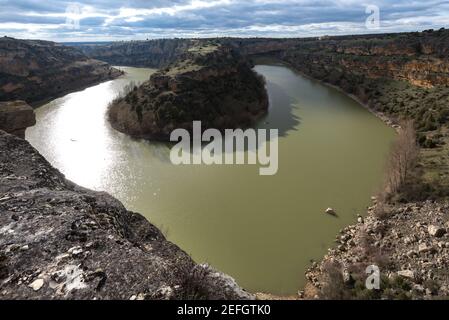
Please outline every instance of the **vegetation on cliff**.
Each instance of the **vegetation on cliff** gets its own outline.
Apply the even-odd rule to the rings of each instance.
[[[268,99],[263,78],[255,73],[248,62],[231,49],[211,43],[199,42],[193,46],[178,60],[151,76],[150,80],[139,86],[132,87],[122,96],[113,101],[109,109],[109,118],[113,126],[120,131],[127,133],[133,136],[160,139],[167,139],[173,129],[180,128],[191,130],[193,121],[197,120],[202,121],[203,128],[215,128],[219,129],[232,128],[243,128],[251,126],[259,117],[266,113],[268,106]]]
[[[69,181],[46,161],[27,141],[5,133],[0,126],[0,299],[124,299],[253,299],[252,295],[242,290],[232,278],[217,271],[207,265],[198,265],[182,250],[165,239],[162,233],[141,215],[127,210],[120,202],[106,193],[87,190]]]
[[[174,62],[182,55],[186,52],[195,40],[185,39],[156,39],[145,41],[123,41],[104,44],[84,44],[72,45],[84,52],[88,56],[92,58],[107,62],[112,65],[140,67],[160,68]]]
[[[89,58],[77,49],[52,42],[35,40],[20,40],[3,36],[0,40],[0,101],[23,100],[32,105],[38,105],[62,94],[80,89],[102,81],[116,78],[122,74],[119,70],[110,67],[107,63]]]
[[[276,55],[307,75],[331,84],[354,96],[375,113],[389,119],[391,124],[399,131],[397,142],[393,145],[387,168],[385,185],[369,210],[367,219],[360,217],[358,223],[343,230],[337,238],[338,247],[330,250],[321,263],[315,263],[307,273],[307,277],[312,285],[307,288],[309,297],[315,295],[322,298],[343,299],[365,298],[380,299],[403,299],[445,297],[449,294],[449,285],[446,274],[438,271],[448,269],[448,232],[447,199],[449,195],[449,165],[448,148],[449,62],[447,53],[449,49],[449,30],[442,30],[419,33],[331,39],[311,41]],[[381,285],[379,290],[366,290],[366,267],[370,265],[377,265],[381,271]]]

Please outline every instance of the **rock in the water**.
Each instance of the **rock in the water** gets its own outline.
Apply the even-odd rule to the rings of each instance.
[[[26,128],[30,127],[35,125],[36,121],[34,111],[26,102],[18,100],[19,101],[4,102],[0,102],[0,130],[3,130],[7,132],[23,138],[25,137],[25,132]]]
[[[431,236],[439,238],[443,236],[446,232],[447,231],[443,228],[438,227],[434,225],[430,225],[429,227],[428,225],[428,232]]]
[[[359,214],[357,220],[359,224],[360,222],[361,224],[364,223],[364,218],[360,215]]]
[[[334,215],[336,215],[336,211],[332,208],[327,208],[325,212],[327,214],[336,216]]]

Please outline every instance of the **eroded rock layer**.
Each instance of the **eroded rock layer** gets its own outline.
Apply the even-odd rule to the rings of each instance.
[[[25,137],[25,129],[36,124],[36,119],[34,111],[28,104],[23,101],[12,101],[10,102],[0,102],[0,129],[17,136],[23,138]]]

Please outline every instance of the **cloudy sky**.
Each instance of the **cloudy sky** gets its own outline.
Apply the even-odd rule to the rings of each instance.
[[[84,41],[125,40],[153,38],[229,36],[294,37],[345,34],[410,31],[444,27],[449,27],[449,0],[378,0],[240,0],[152,0],[148,1],[140,0],[129,1],[123,0],[81,0],[77,2],[53,0],[0,0],[0,34],[20,38],[34,38],[58,41]],[[376,23],[377,7],[379,11],[380,22],[378,29]]]

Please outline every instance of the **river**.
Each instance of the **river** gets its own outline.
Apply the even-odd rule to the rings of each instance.
[[[255,70],[266,77],[270,101],[269,115],[258,126],[279,129],[279,172],[273,176],[260,176],[256,165],[217,166],[173,166],[169,160],[169,146],[165,144],[134,140],[112,129],[105,117],[107,105],[130,81],[143,82],[155,70],[124,67],[126,76],[59,98],[36,110],[37,125],[27,130],[26,139],[69,179],[87,188],[108,192],[123,202],[128,209],[141,213],[198,262],[206,262],[237,279],[240,285],[252,292],[267,292],[280,295],[294,294],[305,284],[304,273],[312,259],[319,260],[334,243],[335,237],[340,229],[356,221],[358,214],[364,214],[372,196],[381,185],[384,164],[394,132],[380,120],[347,96],[334,89],[304,77],[283,65],[256,65]],[[329,206],[336,210],[338,218],[323,213]]]

